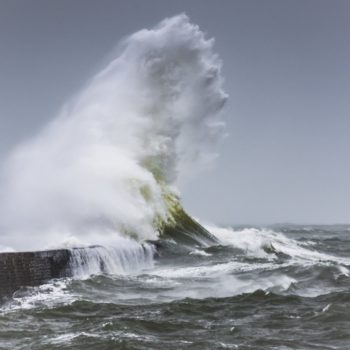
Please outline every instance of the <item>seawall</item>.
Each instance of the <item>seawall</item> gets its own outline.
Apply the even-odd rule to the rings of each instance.
[[[54,250],[31,252],[20,252],[0,253],[0,299],[12,295],[15,291],[24,286],[36,286],[44,283],[53,278],[67,277],[71,276],[72,273],[69,267],[69,262],[71,254],[69,250],[65,249],[58,250]]]

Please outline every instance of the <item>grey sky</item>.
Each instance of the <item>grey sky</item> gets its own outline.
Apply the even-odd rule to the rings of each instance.
[[[224,62],[224,74],[230,99],[226,112],[229,137],[220,148],[221,156],[212,169],[182,189],[185,207],[196,216],[219,223],[265,223],[282,222],[321,223],[350,222],[350,166],[349,162],[350,98],[350,0],[260,0],[198,1],[132,0],[125,1],[89,0],[0,0],[0,152],[1,158],[20,140],[34,134],[57,113],[63,103],[81,88],[84,83],[101,64],[122,37],[142,28],[152,26],[165,17],[184,12],[207,33],[216,38],[216,49]]]

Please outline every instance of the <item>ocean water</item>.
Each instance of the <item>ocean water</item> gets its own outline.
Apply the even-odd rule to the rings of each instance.
[[[51,281],[44,286],[21,289],[0,308],[0,350],[90,349],[94,350],[133,349],[228,349],[255,350],[269,349],[288,350],[307,350],[350,349],[350,226],[310,226],[276,225],[269,227],[237,227],[229,228],[207,227],[218,239],[218,243],[206,246],[182,245],[171,239],[158,241],[157,250],[150,244],[144,244],[143,253],[138,250],[132,256],[124,255],[122,250],[109,254],[104,251],[94,251],[90,266],[82,265],[77,258],[76,277]],[[96,261],[107,261],[103,268]]]

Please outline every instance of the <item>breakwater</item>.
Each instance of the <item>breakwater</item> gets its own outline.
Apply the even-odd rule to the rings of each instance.
[[[31,252],[18,252],[0,253],[0,298],[12,295],[15,291],[24,286],[36,286],[54,278],[67,277],[71,276],[72,272],[69,265],[71,253],[68,249],[60,249],[58,250],[54,250]]]

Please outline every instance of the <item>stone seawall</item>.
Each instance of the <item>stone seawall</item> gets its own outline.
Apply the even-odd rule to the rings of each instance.
[[[71,254],[69,250],[63,249],[61,250],[55,250],[32,252],[20,252],[0,253],[0,299],[7,296],[11,296],[15,291],[24,286],[37,286],[53,278],[68,277],[72,275],[69,266],[69,262]]]

